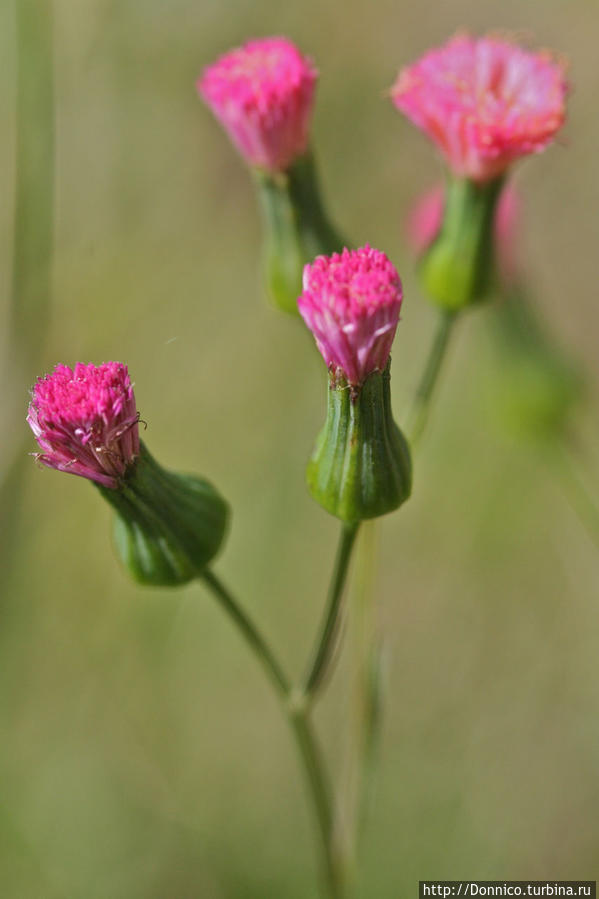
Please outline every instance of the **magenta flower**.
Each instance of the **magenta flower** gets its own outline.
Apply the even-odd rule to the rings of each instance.
[[[517,273],[516,248],[516,234],[520,212],[520,198],[513,185],[509,184],[501,192],[495,212],[494,225],[494,242],[499,272],[506,281],[513,281]],[[444,193],[442,185],[437,185],[426,192],[417,199],[409,213],[406,224],[408,241],[415,255],[420,257],[433,242],[441,229],[444,211]]]
[[[306,324],[314,335],[318,347],[328,367],[333,371],[340,370],[350,385],[359,386],[372,371],[385,369],[398,322],[402,298],[402,285],[397,271],[385,254],[367,246],[356,250],[343,249],[343,253],[317,257],[313,263],[305,266],[303,278],[303,292],[298,300],[299,310]]]
[[[415,63],[401,71],[391,93],[393,102],[411,121],[431,138],[442,152],[454,174],[482,182],[501,175],[512,162],[521,156],[542,151],[552,140],[564,122],[567,87],[563,65],[545,51],[533,53],[507,41],[491,37],[475,39],[465,35],[457,35],[441,48],[431,50]]]
[[[226,54],[206,69],[197,83],[198,92],[224,127],[237,148],[250,164],[272,172],[283,171],[299,156],[307,150],[311,115],[317,73],[311,62],[286,38],[268,38],[252,41]]]
[[[27,420],[42,451],[35,457],[46,466],[90,479],[106,487],[116,489],[128,466],[139,456],[138,416],[133,388],[126,365],[114,361],[97,366],[77,363],[74,369],[62,364],[57,365],[52,373],[38,379],[33,389]]]

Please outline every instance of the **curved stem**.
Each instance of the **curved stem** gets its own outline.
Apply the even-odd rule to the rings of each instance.
[[[335,564],[329,589],[327,605],[325,616],[313,655],[313,659],[305,679],[303,692],[308,697],[312,697],[324,678],[333,650],[339,623],[342,596],[354,543],[359,527],[359,522],[344,523],[342,525]]]
[[[202,579],[219,601],[221,605],[232,619],[259,660],[280,696],[287,700],[291,693],[291,686],[290,682],[266,641],[251,620],[219,578],[211,570],[205,570],[202,574]]]
[[[410,442],[413,446],[418,442],[426,425],[432,397],[446,353],[453,324],[456,318],[456,313],[449,312],[442,310],[439,314],[436,330],[425,368],[417,389],[408,417],[407,431]]]
[[[286,717],[290,725],[303,766],[314,809],[322,844],[324,873],[326,878],[328,896],[332,899],[343,899],[343,888],[333,843],[333,820],[331,796],[323,759],[309,717],[309,711],[303,691],[294,689],[289,678],[265,639],[230,591],[213,572],[206,570],[201,574],[201,578],[233,621],[252,650],[263,666],[281,700]]]

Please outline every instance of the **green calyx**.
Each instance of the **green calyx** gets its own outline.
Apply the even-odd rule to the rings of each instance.
[[[183,584],[200,575],[219,550],[225,535],[229,511],[228,505],[210,483],[196,476],[173,473],[162,468],[154,459],[142,442],[139,457],[129,470],[119,488],[111,489],[96,485],[104,497],[116,511],[114,533],[117,551],[124,565],[135,580],[146,585],[174,586]]]
[[[312,495],[328,512],[346,522],[354,522],[383,515],[398,508],[410,495],[412,479],[410,451],[406,440],[392,418],[389,363],[384,372],[376,371],[370,374],[359,388],[352,387],[342,378],[333,373],[329,384],[326,421],[307,469],[307,484]]]
[[[263,215],[265,236],[264,263],[267,292],[272,303],[283,311],[298,314],[297,299],[302,289],[303,266],[319,255],[340,252],[346,244],[330,223],[322,203],[313,156],[309,153],[294,162],[286,172],[274,174],[255,169],[255,177]]]
[[[492,284],[494,273],[494,221],[497,202],[501,192],[503,178],[498,178],[483,184],[452,177],[447,182],[443,220],[439,234],[422,258],[419,267],[419,274],[423,288],[431,300],[447,310],[454,312],[484,300]]]

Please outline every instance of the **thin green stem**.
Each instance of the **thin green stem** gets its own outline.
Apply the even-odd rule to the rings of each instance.
[[[356,703],[357,709],[356,716],[357,770],[355,822],[355,840],[357,846],[363,831],[372,795],[376,752],[381,723],[381,687],[380,678],[381,656],[381,641],[377,631],[376,607],[374,597],[377,544],[376,521],[366,523],[370,526],[365,528],[358,558],[358,576],[356,580],[355,603],[356,613],[356,653],[358,665],[358,677]]]
[[[206,570],[201,576],[205,584],[211,591],[232,620],[262,665],[281,700],[286,717],[290,725],[304,770],[311,797],[322,846],[324,871],[329,899],[343,899],[343,887],[333,841],[333,821],[331,793],[322,756],[309,717],[309,708],[302,690],[295,689],[266,640],[229,590],[213,572]]]
[[[324,854],[324,870],[328,892],[330,899],[343,899],[344,892],[342,876],[334,843],[334,823],[332,809],[333,805],[328,782],[325,776],[325,766],[309,716],[309,711],[301,697],[295,708],[292,700],[289,707],[289,720],[292,727],[312,798]]]
[[[291,693],[291,683],[265,639],[222,581],[211,570],[205,570],[202,575],[202,579],[219,601],[221,605],[232,619],[261,663],[279,695],[287,700]]]
[[[412,447],[418,442],[425,428],[430,408],[432,398],[446,353],[453,324],[456,318],[456,313],[440,310],[436,330],[423,374],[419,383],[408,417],[407,431]]]
[[[363,522],[356,546],[355,569],[350,597],[352,609],[350,632],[352,671],[352,715],[348,754],[346,762],[346,785],[337,810],[336,829],[339,857],[345,885],[350,893],[355,884],[357,863],[365,815],[371,797],[378,730],[380,722],[379,671],[380,642],[377,638],[377,624],[375,591],[378,519]]]
[[[335,564],[330,584],[325,615],[311,663],[304,681],[304,693],[309,699],[315,694],[325,675],[333,652],[340,618],[341,601],[355,539],[359,528],[359,522],[343,522],[341,529]]]

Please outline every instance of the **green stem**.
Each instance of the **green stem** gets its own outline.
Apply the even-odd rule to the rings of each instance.
[[[330,584],[326,611],[319,637],[304,683],[304,693],[309,699],[314,695],[326,673],[334,647],[340,617],[341,601],[353,547],[360,522],[344,522],[342,525],[335,564]]]
[[[281,700],[285,714],[290,725],[303,766],[313,805],[322,845],[324,869],[329,899],[343,899],[343,889],[333,843],[333,822],[331,794],[323,759],[309,717],[309,710],[303,691],[295,689],[265,639],[228,589],[212,571],[204,571],[201,578],[236,625],[249,646],[263,666]]]
[[[355,841],[358,846],[363,832],[372,794],[377,746],[381,723],[381,642],[377,632],[376,609],[374,600],[376,543],[376,519],[364,530],[360,555],[358,559],[359,569],[356,584],[355,606],[357,611],[356,652],[358,667],[358,678],[356,702],[357,708],[356,720],[357,770],[355,821]]]
[[[46,333],[51,285],[51,265],[53,244],[54,190],[54,122],[52,12],[51,0],[18,0],[16,5],[17,51],[17,91],[16,182],[12,285],[12,302],[10,318],[11,337],[19,352],[27,380],[31,380],[31,368],[38,360],[39,352]]]
[[[340,862],[342,866],[344,881],[350,893],[355,884],[357,863],[366,815],[372,794],[376,756],[377,739],[380,728],[380,642],[377,638],[377,625],[375,595],[375,578],[378,524],[377,518],[364,522],[357,542],[355,568],[351,593],[352,615],[351,626],[352,690],[352,716],[347,767],[346,801],[339,804],[337,826]]]
[[[332,802],[329,785],[324,773],[324,763],[309,716],[308,709],[303,701],[304,697],[300,696],[300,701],[294,703],[292,698],[289,706],[288,717],[291,724],[311,795],[318,825],[324,854],[324,869],[329,899],[343,899],[344,894],[343,881],[335,847]]]
[[[425,428],[430,408],[432,398],[446,353],[453,325],[457,314],[443,310],[439,314],[436,331],[423,374],[419,383],[408,417],[407,433],[412,447],[418,442]]]
[[[291,683],[267,643],[251,620],[219,578],[211,570],[205,570],[201,576],[202,579],[219,601],[221,605],[232,619],[261,663],[279,695],[287,701],[291,693]]]

